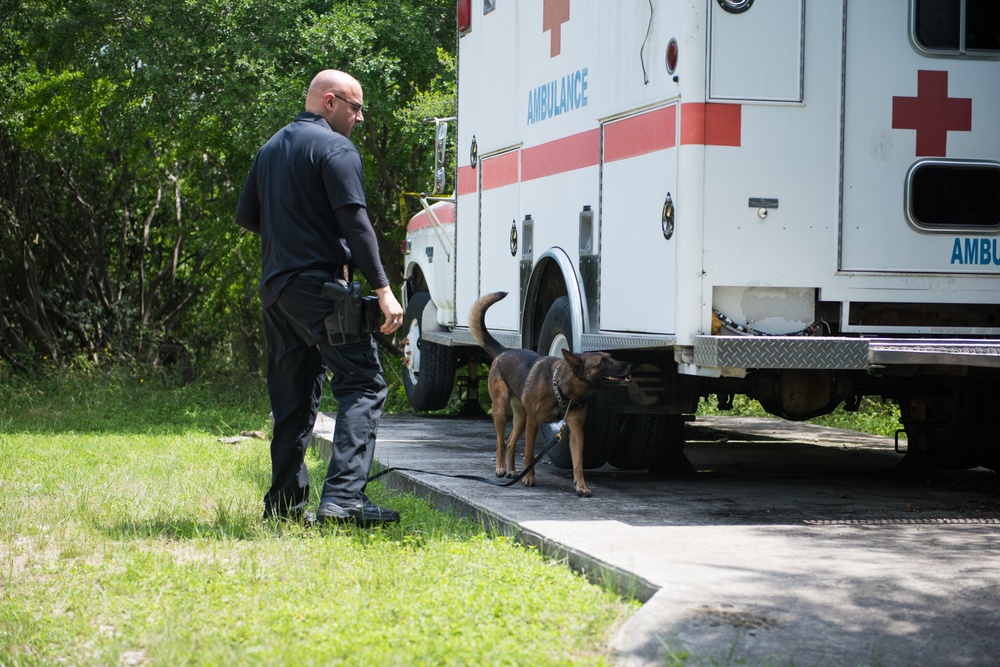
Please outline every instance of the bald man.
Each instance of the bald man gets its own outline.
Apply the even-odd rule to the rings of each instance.
[[[267,141],[257,154],[242,191],[236,213],[236,224],[262,237],[262,273],[259,290],[262,302],[267,356],[267,384],[274,420],[271,448],[272,482],[264,500],[264,515],[305,522],[349,522],[367,526],[396,522],[399,513],[373,504],[364,493],[374,453],[376,434],[387,390],[382,377],[376,345],[370,333],[343,332],[340,337],[328,337],[324,319],[338,308],[338,302],[323,297],[324,284],[338,281],[344,284],[359,270],[376,294],[384,319],[379,330],[388,335],[399,329],[403,312],[389,285],[379,254],[376,236],[367,213],[361,158],[350,137],[356,125],[364,120],[362,86],[351,75],[335,70],[324,70],[314,77],[308,91],[304,111]],[[327,370],[331,372],[330,388],[339,405],[333,447],[317,513],[307,512],[310,484],[304,457],[315,421]]]

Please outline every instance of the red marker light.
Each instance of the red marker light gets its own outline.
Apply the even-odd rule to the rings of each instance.
[[[457,11],[457,23],[458,31],[463,34],[469,31],[471,27],[471,16],[472,12],[471,7],[471,0],[458,0]]]
[[[678,44],[675,38],[671,38],[668,44],[666,55],[666,66],[668,74],[673,74],[677,66],[678,60]]]

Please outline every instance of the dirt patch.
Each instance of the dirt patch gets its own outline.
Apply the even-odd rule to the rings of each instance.
[[[719,608],[713,608],[705,604],[695,612],[695,616],[701,619],[705,619],[713,627],[727,625],[737,629],[751,631],[776,627],[778,623],[776,619],[750,611],[727,608],[726,604]]]

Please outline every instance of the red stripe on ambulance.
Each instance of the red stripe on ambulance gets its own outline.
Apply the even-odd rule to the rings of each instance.
[[[455,222],[455,205],[449,201],[441,201],[430,206],[441,224],[449,224]],[[431,226],[432,222],[426,211],[420,211],[411,218],[407,226],[408,233]]]
[[[498,188],[517,183],[518,179],[518,151],[513,151],[482,159],[481,163],[482,175],[482,190],[488,190]]]
[[[554,175],[598,164],[600,157],[600,136],[599,129],[595,129],[522,150],[522,182]]]
[[[631,158],[677,146],[677,105],[671,105],[605,124],[604,129],[604,162],[610,162]],[[601,128],[590,130],[520,150],[520,183],[598,165],[601,158]],[[681,105],[680,144],[685,145],[709,145],[739,147],[741,143],[741,104],[686,103]],[[483,191],[518,183],[517,150],[494,157],[484,158],[479,163],[483,171],[481,187]],[[476,169],[470,165],[458,169],[458,196],[476,193]]]
[[[741,105],[704,103],[683,103],[682,107],[681,130],[681,145],[710,145],[739,147],[741,143]]]
[[[605,125],[604,136],[604,161],[610,162],[638,156],[659,150],[676,147],[676,121],[677,109],[676,104],[663,108],[633,116]]]

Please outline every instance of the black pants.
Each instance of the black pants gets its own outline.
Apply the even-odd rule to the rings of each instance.
[[[336,308],[336,303],[322,297],[322,283],[331,278],[311,274],[297,277],[285,288],[277,302],[264,310],[264,325],[267,348],[267,384],[274,420],[271,445],[272,475],[271,486],[264,499],[265,515],[281,515],[304,508],[309,500],[310,483],[304,459],[316,417],[327,370],[332,374],[330,385],[338,406],[332,453],[320,498],[342,503],[357,500],[363,494],[373,458],[378,424],[387,392],[374,340],[369,336],[358,342],[334,347],[327,344],[323,319]]]

